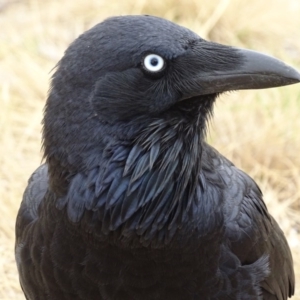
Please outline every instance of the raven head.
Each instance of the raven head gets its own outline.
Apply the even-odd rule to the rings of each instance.
[[[61,160],[59,164],[79,166],[85,154],[91,159],[91,154],[100,153],[107,142],[107,136],[117,136],[122,139],[135,137],[137,130],[158,118],[164,118],[171,113],[192,122],[196,115],[202,122],[199,127],[204,128],[206,116],[212,109],[212,104],[218,93],[233,90],[267,88],[300,82],[300,75],[297,71],[274,58],[253,51],[238,49],[207,41],[185,28],[163,19],[150,16],[123,16],[110,18],[90,29],[73,42],[66,51],[53,77],[52,84],[45,111],[44,126],[44,140],[45,156],[49,159]],[[186,117],[192,111],[190,117]]]
[[[111,18],[97,25],[82,35],[70,46],[60,64],[55,80],[53,89],[64,86],[67,91],[85,89],[87,94],[85,99],[78,99],[81,105],[87,105],[87,101],[91,103],[95,112],[101,120],[112,122],[119,120],[127,120],[143,115],[156,115],[167,110],[178,102],[190,98],[233,90],[267,88],[295,83],[300,81],[300,74],[276,59],[253,51],[238,49],[206,41],[191,31],[166,20],[149,16],[127,16]]]

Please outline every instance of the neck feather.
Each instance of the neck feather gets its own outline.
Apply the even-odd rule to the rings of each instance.
[[[101,162],[96,163],[68,178],[69,183],[66,195],[60,197],[57,201],[57,208],[66,209],[69,219],[73,222],[78,222],[86,218],[86,224],[96,224],[102,234],[108,235],[113,232],[118,232],[123,236],[130,236],[133,232],[142,237],[145,241],[150,239],[164,241],[171,240],[177,229],[186,223],[193,219],[193,212],[198,200],[197,191],[201,186],[199,177],[201,168],[202,149],[205,132],[206,119],[203,118],[204,113],[183,107],[170,112],[171,117],[159,118],[154,119],[132,139],[123,141],[114,138],[104,148]],[[206,106],[206,111],[211,111]]]

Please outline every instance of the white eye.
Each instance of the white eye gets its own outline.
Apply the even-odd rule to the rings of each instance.
[[[149,54],[144,58],[143,65],[145,69],[151,72],[157,72],[161,71],[164,67],[164,59],[160,56],[156,54]]]

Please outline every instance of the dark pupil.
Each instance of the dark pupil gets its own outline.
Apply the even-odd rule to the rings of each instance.
[[[158,64],[158,59],[156,58],[152,58],[150,62],[152,66],[157,66]]]

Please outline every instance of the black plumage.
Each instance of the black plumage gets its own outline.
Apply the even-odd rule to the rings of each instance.
[[[292,84],[300,81],[300,74],[276,59],[253,51],[238,49],[206,41],[187,29],[162,19],[149,16],[126,16],[107,19],[82,35],[70,45],[55,72],[45,110],[43,136],[43,144],[46,163],[39,167],[30,179],[18,214],[16,228],[16,259],[22,288],[27,299],[75,300],[112,299],[120,300],[173,299],[286,299],[294,294],[294,278],[292,258],[285,237],[263,202],[261,191],[253,180],[205,142],[206,124],[218,94],[229,90],[263,88]]]

